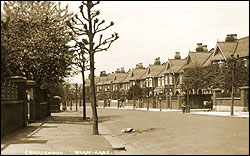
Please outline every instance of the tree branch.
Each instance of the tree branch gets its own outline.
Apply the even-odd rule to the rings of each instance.
[[[97,33],[103,31],[114,25],[113,21],[112,23],[111,21],[110,25],[105,27],[105,28],[98,30],[98,27],[97,30],[94,32]]]

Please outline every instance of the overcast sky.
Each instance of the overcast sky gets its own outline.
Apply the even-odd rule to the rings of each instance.
[[[188,54],[189,50],[194,50],[197,43],[202,43],[207,45],[209,50],[215,47],[217,40],[224,41],[227,34],[237,34],[238,38],[249,36],[249,1],[191,1],[101,1],[94,9],[100,10],[100,20],[104,19],[108,25],[112,20],[115,24],[115,25],[109,28],[105,34],[109,35],[114,32],[118,33],[120,38],[113,43],[109,50],[100,53],[96,53],[95,58],[95,74],[98,75],[104,70],[108,73],[113,72],[118,68],[124,67],[126,72],[129,68],[134,68],[137,63],[142,63],[146,68],[149,64],[153,64],[155,58],[160,57],[161,62],[166,62],[168,58],[172,59],[177,51],[180,52],[182,58],[185,58]],[[68,4],[70,12],[79,13],[80,15],[79,7],[82,1],[61,1],[63,7]],[[77,76],[75,78],[71,78],[72,83],[81,83],[81,76]],[[86,75],[90,74],[86,71]]]
[[[161,62],[166,62],[168,58],[172,59],[177,51],[181,53],[181,57],[184,58],[188,55],[189,50],[194,50],[197,43],[202,43],[207,45],[209,50],[215,47],[217,40],[224,41],[227,34],[237,34],[239,38],[249,36],[249,1],[203,1],[197,2],[179,1],[101,1],[101,3],[95,7],[101,11],[100,17],[108,23],[112,21],[116,24],[109,29],[108,33],[118,32],[120,37],[117,41],[115,41],[109,50],[101,53],[96,53],[95,58],[96,75],[99,75],[100,71],[104,70],[108,73],[114,72],[117,68],[124,67],[127,72],[130,68],[134,68],[137,63],[142,63],[146,68],[149,64],[153,64],[155,58],[160,57]],[[80,1],[71,2],[63,1],[62,5],[69,4],[69,11],[79,12]],[[81,83],[81,76],[76,76],[75,78],[70,80],[73,82]],[[86,71],[86,75],[90,74]]]

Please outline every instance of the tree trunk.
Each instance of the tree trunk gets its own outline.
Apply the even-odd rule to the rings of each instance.
[[[95,89],[94,74],[94,53],[91,53],[90,56],[90,67],[91,83],[91,103],[92,111],[93,127],[93,133],[94,135],[98,135],[99,134],[98,131],[98,118],[96,106],[96,100]]]
[[[85,90],[85,82],[84,69],[82,69],[82,80],[83,84],[82,89],[83,105],[83,120],[86,120],[86,106],[85,95],[86,97]]]
[[[89,49],[90,63],[90,67],[91,85],[91,104],[92,110],[93,128],[93,135],[98,135],[98,118],[96,106],[96,99],[95,88],[94,69],[95,71],[94,64],[94,58],[93,41],[94,35],[92,31],[92,22],[91,13],[91,9],[92,8],[88,7],[88,11],[89,28],[89,35],[88,33],[89,41]]]

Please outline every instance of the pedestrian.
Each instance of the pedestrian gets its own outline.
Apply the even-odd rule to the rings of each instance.
[[[182,102],[182,112],[185,113],[186,109],[186,99],[185,94]]]

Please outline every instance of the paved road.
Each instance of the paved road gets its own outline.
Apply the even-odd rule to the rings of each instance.
[[[160,112],[128,110],[122,110],[98,108],[99,122],[99,130],[102,135],[96,136],[92,136],[92,126],[90,121],[81,121],[81,113],[77,112],[72,112],[52,113],[52,116],[43,121],[34,123],[25,128],[18,130],[8,137],[1,138],[1,154],[6,155],[12,154],[23,155],[29,152],[59,152],[59,154],[67,154],[72,155],[76,151],[86,152],[91,151],[91,154],[96,154],[93,152],[103,152],[114,154],[136,154],[145,155],[149,154],[158,155],[197,155],[195,154],[204,155],[249,155],[249,118],[236,118],[221,116],[207,116],[201,115],[183,114],[179,111],[169,112]],[[117,150],[113,151],[114,144],[123,144],[127,151],[121,151]],[[134,128],[136,131],[133,133],[121,133],[121,130],[128,127]],[[91,109],[87,108],[87,113],[91,118]]]
[[[120,110],[99,108],[98,111],[99,119],[101,127],[106,127],[114,139],[117,139],[125,145],[127,151],[117,151],[116,154],[154,154],[158,155],[162,154],[171,155],[194,155],[198,154],[201,155],[244,155],[249,155],[249,118],[235,118],[220,116],[207,116],[201,115],[183,114],[180,112],[153,112],[130,110]],[[136,129],[135,133],[121,133],[121,130],[128,127]],[[90,108],[87,112],[91,112]]]

